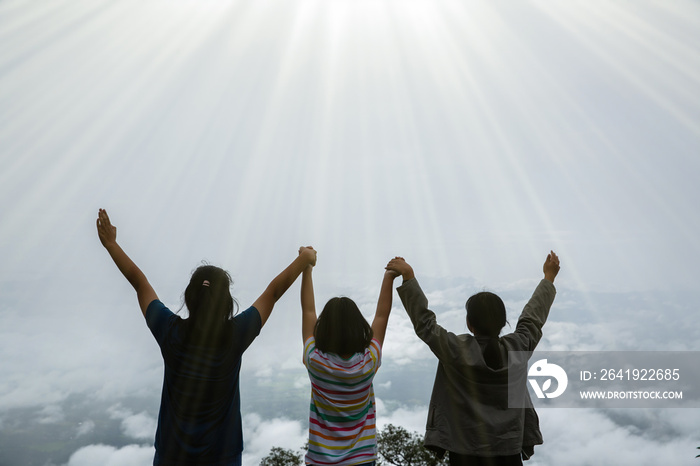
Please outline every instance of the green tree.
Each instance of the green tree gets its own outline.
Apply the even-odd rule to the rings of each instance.
[[[299,466],[304,464],[303,457],[301,453],[296,453],[292,450],[278,447],[273,447],[268,455],[261,460],[260,466]]]
[[[423,447],[423,443],[422,436],[416,432],[410,433],[402,427],[389,424],[379,433],[377,439],[379,455],[387,464],[398,466],[438,466],[449,465],[446,458],[440,459],[433,453]]]
[[[418,432],[410,433],[402,427],[389,424],[377,434],[377,441],[379,457],[378,465],[411,466],[445,466],[449,464],[447,458],[440,459],[430,451],[424,448],[422,437]],[[303,453],[298,454],[291,450],[273,447],[270,453],[261,461],[260,466],[296,466],[303,465]],[[308,447],[304,446],[302,451]]]

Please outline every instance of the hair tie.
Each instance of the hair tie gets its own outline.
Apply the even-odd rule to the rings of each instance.
[[[202,287],[203,286],[209,287],[210,283],[208,280],[204,280],[202,283]]]

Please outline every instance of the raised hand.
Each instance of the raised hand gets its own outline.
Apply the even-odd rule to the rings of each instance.
[[[543,271],[546,279],[553,283],[555,278],[560,270],[560,262],[558,256],[551,250],[547,257],[543,266]]]
[[[396,274],[396,276],[401,275],[403,276],[403,280],[406,281],[414,278],[414,273],[412,267],[407,263],[403,257],[397,256],[394,259],[390,260],[385,269],[389,272]]]
[[[116,243],[117,228],[111,224],[110,220],[107,213],[105,209],[99,209],[96,224],[99,238],[103,246],[106,247],[111,244]]]
[[[312,267],[316,266],[317,256],[317,252],[312,246],[305,247],[299,247],[299,256],[301,256],[308,261],[308,265]]]
[[[111,224],[110,220],[105,209],[99,209],[98,216],[96,222],[99,239],[109,254],[120,271],[133,287],[135,289],[141,310],[144,316],[149,305],[153,300],[158,299],[157,295],[148,281],[145,275],[116,242],[117,228]]]

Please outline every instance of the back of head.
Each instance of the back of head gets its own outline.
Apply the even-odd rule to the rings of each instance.
[[[216,336],[224,327],[225,322],[233,318],[235,302],[230,292],[231,278],[228,272],[218,267],[210,265],[204,265],[197,268],[193,273],[184,294],[184,301],[189,313],[189,320],[196,334],[205,339]]]
[[[505,305],[499,296],[490,292],[480,292],[470,297],[467,301],[465,306],[467,311],[467,320],[476,335],[489,337],[489,340],[484,350],[484,358],[487,365],[494,369],[498,369],[502,367],[503,363],[498,342],[498,337],[501,330],[507,322]]]
[[[329,300],[324,307],[316,323],[314,330],[314,335],[316,342],[316,347],[323,352],[344,355],[362,352],[369,347],[373,334],[372,328],[364,317],[355,303],[348,297],[337,297]]]

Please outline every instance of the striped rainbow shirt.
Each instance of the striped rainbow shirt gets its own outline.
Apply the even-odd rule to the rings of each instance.
[[[377,459],[375,415],[375,402],[372,381],[380,365],[381,355],[381,347],[377,339],[372,339],[370,346],[362,353],[357,353],[347,359],[332,353],[324,353],[316,349],[314,336],[305,341],[304,354],[304,363],[308,371],[312,389],[309,422],[309,447],[305,459],[306,464],[322,466],[327,465],[339,465],[346,466],[363,464]]]

